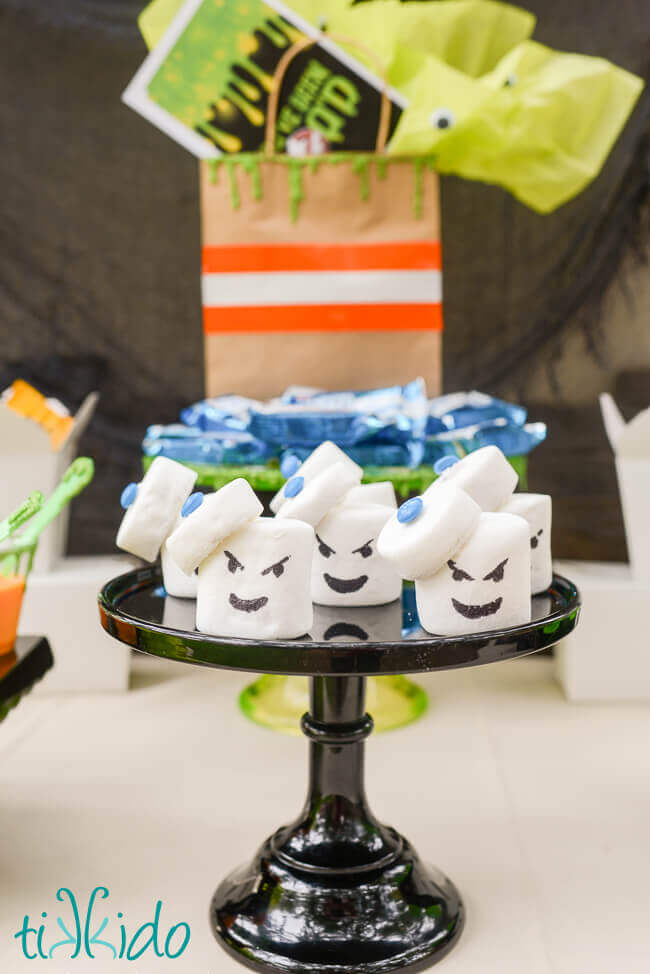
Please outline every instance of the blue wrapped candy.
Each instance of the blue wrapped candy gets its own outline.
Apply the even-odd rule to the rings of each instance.
[[[210,464],[264,464],[272,457],[271,447],[247,433],[230,430],[223,432],[203,432],[199,429],[176,424],[168,426],[155,426],[149,427],[142,445],[144,454],[152,457],[163,456],[180,462]]]
[[[430,400],[428,410],[427,435],[432,435],[448,430],[460,430],[474,425],[502,419],[514,426],[523,426],[528,415],[525,408],[476,391],[455,393]]]
[[[547,429],[545,423],[530,423],[519,426],[508,422],[504,417],[499,419],[456,430],[447,430],[427,438],[424,454],[424,462],[433,465],[442,457],[450,455],[461,457],[467,453],[488,445],[494,445],[500,448],[505,455],[510,457],[527,455],[546,438]]]
[[[274,445],[311,450],[325,440],[330,440],[345,449],[363,444],[393,445],[400,444],[407,446],[415,441],[423,441],[427,425],[428,405],[424,380],[418,379],[406,385],[366,391],[319,392],[299,387],[291,387],[281,398],[258,408],[251,408],[249,430],[256,437]],[[379,456],[383,451],[378,450],[375,458],[367,462],[380,464]]]
[[[247,431],[249,425],[251,408],[263,405],[255,400],[236,395],[230,395],[203,400],[183,409],[180,416],[183,424],[205,432],[209,431],[218,432],[231,430],[238,431]]]

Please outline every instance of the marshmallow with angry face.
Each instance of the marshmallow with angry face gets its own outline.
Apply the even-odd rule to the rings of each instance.
[[[385,604],[399,598],[401,591],[401,578],[395,567],[377,552],[377,537],[394,512],[392,508],[381,504],[355,505],[346,502],[335,507],[318,523],[316,530],[316,543],[312,567],[312,599],[317,604],[335,606],[369,606]]]
[[[336,464],[343,464],[346,469],[346,483],[350,486],[360,483],[363,472],[361,468],[337,446],[332,441],[324,441],[304,460],[302,464],[296,463],[282,467],[283,473],[291,479],[301,478],[300,482],[305,485]],[[292,495],[285,492],[286,484],[272,499],[270,503],[271,511],[276,514]]]
[[[416,580],[415,587],[418,612],[422,626],[431,633],[448,636],[459,636],[521,625],[531,621],[530,539],[528,523],[522,517],[501,513],[482,513],[476,529],[469,540],[433,575]]]
[[[553,573],[552,568],[551,542],[552,500],[549,495],[521,493],[515,493],[500,512],[521,516],[529,523],[529,539],[531,551],[532,593],[537,594],[543,592],[551,585]]]
[[[313,623],[313,609],[310,590],[310,574],[314,543],[314,531],[308,524],[294,519],[256,518],[225,538],[199,568],[196,626],[199,631],[217,636],[259,639],[286,639],[298,637],[308,632]]]

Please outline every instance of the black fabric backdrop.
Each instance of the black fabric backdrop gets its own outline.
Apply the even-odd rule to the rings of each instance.
[[[81,447],[97,460],[96,482],[74,505],[70,546],[75,553],[111,551],[120,511],[117,501],[121,486],[139,473],[139,445],[145,425],[174,420],[182,406],[202,396],[199,215],[196,162],[189,154],[120,103],[120,95],[146,53],[134,20],[142,5],[125,0],[0,0],[1,61],[0,128],[2,132],[0,219],[0,381],[5,384],[20,374],[74,406],[93,387],[102,391],[101,405]],[[606,387],[614,380],[599,348],[601,298],[626,261],[644,258],[647,240],[642,218],[648,185],[647,129],[650,99],[645,93],[601,177],[577,199],[547,218],[533,213],[496,188],[445,177],[442,188],[445,295],[444,375],[446,391],[472,387],[517,398],[529,406],[531,418],[550,421],[549,442],[532,456],[531,487],[555,493],[555,551],[567,557],[624,558],[625,550],[612,461],[595,404],[579,404],[571,380],[554,375],[568,329],[583,329],[586,352],[597,360]],[[602,55],[646,77],[650,50],[650,4],[645,0],[538,0],[527,5],[540,18],[535,38],[554,47]],[[624,407],[631,413],[650,401],[647,373],[618,384]],[[549,373],[553,395],[532,402],[529,375],[542,364]]]

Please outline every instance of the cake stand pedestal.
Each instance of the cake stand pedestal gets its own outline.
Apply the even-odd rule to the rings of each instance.
[[[573,583],[557,576],[546,593],[533,599],[533,622],[523,626],[461,638],[432,637],[419,627],[412,588],[404,588],[402,602],[376,611],[370,640],[329,643],[317,638],[261,642],[208,636],[163,625],[165,596],[155,567],[125,574],[107,584],[99,596],[100,619],[107,633],[143,652],[189,663],[261,672],[310,676],[310,708],[300,724],[310,743],[310,770],[307,803],[295,822],[276,831],[263,843],[251,862],[231,873],[216,889],[209,912],[216,939],[234,958],[255,971],[291,974],[371,974],[421,970],[442,958],[458,939],[464,923],[463,903],[454,885],[436,869],[424,864],[405,838],[376,820],[367,804],[364,788],[364,743],[372,728],[372,719],[365,711],[366,676],[448,669],[514,658],[548,647],[574,630],[580,599]],[[395,612],[400,614],[401,628],[395,633]],[[382,618],[387,638],[381,639]]]

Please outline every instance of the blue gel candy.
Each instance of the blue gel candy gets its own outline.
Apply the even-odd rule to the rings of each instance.
[[[287,498],[292,498],[298,495],[304,489],[304,478],[300,475],[289,480],[284,487],[284,493]]]
[[[187,517],[200,507],[203,502],[204,496],[202,492],[195,492],[190,495],[185,502],[181,510],[181,515],[183,518]]]
[[[120,503],[123,509],[126,510],[132,505],[136,498],[138,490],[138,484],[134,482],[130,482],[123,490],[120,497]]]
[[[284,458],[281,463],[280,468],[282,474],[287,480],[293,477],[300,466],[301,462],[297,456],[293,455],[289,455]]]
[[[452,455],[446,455],[437,460],[434,464],[433,468],[435,473],[439,476],[445,470],[459,462],[459,457]]]
[[[400,523],[410,523],[419,517],[423,509],[423,502],[421,497],[417,496],[408,500],[401,505],[397,512],[397,518]]]

